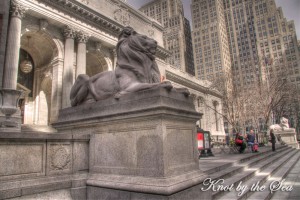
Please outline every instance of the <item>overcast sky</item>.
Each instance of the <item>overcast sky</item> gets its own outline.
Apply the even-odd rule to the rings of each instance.
[[[298,40],[300,40],[300,0],[275,0],[276,2],[277,7],[281,6],[283,10],[284,15],[287,19],[288,20],[294,20],[295,25],[296,29],[297,35]],[[191,17],[190,8],[191,0],[182,0],[184,8],[185,17],[190,20],[190,23],[192,23],[191,21]],[[153,1],[151,0],[127,0],[127,3],[138,9],[139,8],[143,5],[147,3]]]

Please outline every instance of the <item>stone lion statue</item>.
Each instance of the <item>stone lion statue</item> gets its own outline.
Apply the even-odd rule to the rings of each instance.
[[[160,82],[160,73],[157,65],[155,61],[155,55],[157,47],[157,42],[154,40],[144,35],[139,34],[130,27],[125,27],[120,34],[118,38],[118,42],[116,47],[117,53],[117,63],[114,71],[106,71],[95,75],[91,77],[85,74],[82,74],[78,76],[71,90],[70,97],[72,106],[76,106],[84,103],[97,101],[106,99],[113,96],[119,99],[122,95],[143,90],[161,87],[171,90],[173,87],[171,83],[167,81],[163,82]],[[188,96],[190,92],[185,88],[176,89]]]
[[[279,131],[289,129],[289,126],[288,119],[287,119],[283,117],[281,117],[280,120],[280,124],[274,124],[269,127],[270,131],[271,130]]]

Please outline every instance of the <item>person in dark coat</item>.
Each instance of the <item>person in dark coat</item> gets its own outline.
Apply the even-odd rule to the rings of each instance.
[[[271,129],[270,132],[270,141],[272,144],[272,151],[276,151],[275,148],[276,139],[274,133],[273,129]]]
[[[255,142],[255,135],[253,130],[251,129],[249,134],[247,134],[246,141],[247,139],[247,144],[251,147],[251,151],[254,152],[253,147],[253,146]]]
[[[243,153],[246,148],[246,141],[245,143],[244,138],[242,134],[241,133],[237,133],[236,136],[235,140],[235,144],[238,146],[240,146],[239,152],[242,153]],[[242,142],[237,142],[240,141]]]

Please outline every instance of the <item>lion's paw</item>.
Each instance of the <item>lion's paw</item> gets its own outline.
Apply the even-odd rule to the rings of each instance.
[[[115,99],[119,100],[121,98],[122,94],[119,92],[115,94],[114,97]]]
[[[173,87],[174,86],[170,83],[172,82],[166,81],[165,81],[161,83],[161,86],[166,89],[170,91]]]
[[[185,95],[184,96],[188,97],[190,94],[189,90],[186,88],[176,88],[176,92],[177,91],[181,93]]]

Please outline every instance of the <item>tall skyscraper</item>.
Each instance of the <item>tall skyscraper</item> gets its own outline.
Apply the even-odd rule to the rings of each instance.
[[[165,27],[164,34],[164,44],[165,48],[171,52],[171,54],[167,61],[169,63],[173,66],[182,70],[190,74],[195,75],[194,69],[192,44],[191,39],[191,35],[190,26],[188,22],[184,16],[183,6],[181,0],[155,0],[141,7],[140,9],[143,13],[159,22]]]
[[[277,73],[282,74],[287,73],[291,82],[296,82],[300,87],[300,61],[298,44],[293,21],[287,21],[282,12],[282,8],[277,8],[274,0],[192,0],[191,11],[192,9],[193,30],[192,34],[194,49],[196,76],[200,79],[212,80],[225,72],[231,72],[234,85],[243,88],[251,87],[255,82]]]
[[[194,60],[196,75],[196,77],[200,79],[204,79],[212,81],[213,79],[218,77],[231,70],[231,62],[229,48],[229,43],[226,30],[227,24],[225,20],[224,6],[222,0],[193,0],[192,2],[191,9],[193,29],[192,33],[194,56]]]

